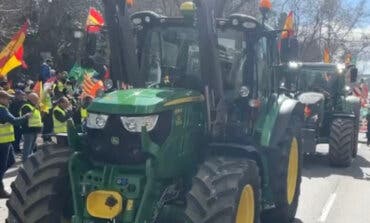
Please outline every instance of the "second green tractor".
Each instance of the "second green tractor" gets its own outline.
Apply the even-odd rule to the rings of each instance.
[[[305,123],[302,129],[302,144],[304,153],[308,154],[312,154],[316,152],[316,145],[322,143],[328,143],[329,147],[328,160],[332,166],[345,167],[349,167],[357,154],[360,116],[360,110],[361,106],[359,98],[351,94],[351,85],[356,82],[357,73],[353,67],[346,68],[344,64],[308,63],[290,63],[287,67],[287,79],[289,79],[289,89],[301,103],[305,105],[304,113],[305,115]]]

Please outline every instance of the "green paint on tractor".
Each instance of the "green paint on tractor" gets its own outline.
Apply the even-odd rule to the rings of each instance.
[[[148,89],[135,89],[123,90],[115,91],[106,95],[102,98],[98,98],[90,107],[89,109],[94,112],[98,113],[100,112],[106,114],[131,114],[140,115],[145,114],[156,113],[164,111],[174,103],[170,103],[175,101],[174,105],[178,105],[185,104],[191,102],[200,102],[204,101],[203,95],[198,92],[186,89],[180,89],[162,88],[160,89],[150,88]]]

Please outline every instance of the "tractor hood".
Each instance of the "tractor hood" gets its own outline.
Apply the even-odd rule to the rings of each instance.
[[[298,96],[298,100],[303,104],[309,105],[311,104],[315,104],[321,101],[325,100],[325,98],[324,94],[315,92],[304,92]]]
[[[121,90],[115,91],[104,96],[104,97],[95,99],[88,109],[89,112],[108,114],[142,115],[156,113],[171,109],[175,106],[193,102],[200,102],[204,100],[203,95],[195,91],[183,89],[178,89],[166,88],[164,89],[139,89]]]

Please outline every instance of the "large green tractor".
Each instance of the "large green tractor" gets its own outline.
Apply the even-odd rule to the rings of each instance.
[[[120,80],[137,87],[132,89],[114,91],[94,100],[88,109],[89,113],[85,132],[78,133],[70,121],[68,131],[69,147],[47,147],[29,158],[20,169],[16,180],[12,185],[12,195],[7,204],[9,211],[8,223],[104,223],[108,222],[123,223],[259,223],[261,213],[267,213],[277,217],[270,222],[288,222],[294,219],[300,191],[302,159],[300,125],[303,115],[303,105],[280,89],[277,71],[279,60],[277,48],[277,32],[246,15],[235,15],[222,19],[212,19],[213,12],[205,0],[182,5],[183,17],[171,18],[148,12],[136,13],[131,17],[137,39],[137,48],[133,43],[124,1],[104,0],[105,12],[110,39],[112,58],[111,70],[117,87],[121,86]],[[138,73],[135,63],[140,67]]]
[[[344,65],[338,64],[312,63],[291,63],[288,67],[288,79],[291,79],[290,83],[299,101],[305,105],[305,124],[302,130],[302,143],[304,153],[311,154],[315,153],[317,144],[322,143],[329,143],[329,160],[331,165],[345,167],[350,166],[357,153],[360,109],[360,99],[350,94],[350,87],[352,83],[356,81],[356,74],[352,68],[346,70]]]

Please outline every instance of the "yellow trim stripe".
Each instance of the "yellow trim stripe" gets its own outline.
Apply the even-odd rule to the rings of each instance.
[[[204,101],[204,98],[202,94],[201,96],[197,96],[187,97],[181,98],[166,102],[164,105],[165,106],[169,106],[182,104],[192,102],[199,102]]]

